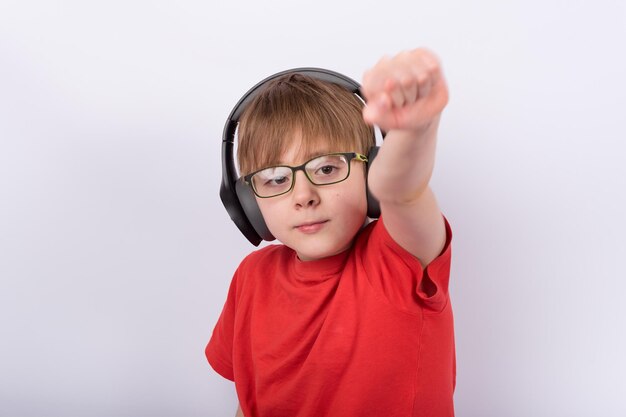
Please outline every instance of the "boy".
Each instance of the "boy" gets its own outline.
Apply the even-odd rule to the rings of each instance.
[[[272,245],[248,255],[235,272],[225,306],[205,352],[210,364],[221,375],[234,381],[241,406],[236,415],[281,417],[312,416],[452,416],[455,367],[453,324],[448,292],[451,231],[428,184],[433,168],[439,119],[449,97],[438,59],[428,50],[418,49],[380,60],[363,78],[362,91],[368,102],[365,108],[355,95],[336,85],[294,74],[273,81],[249,104],[240,120],[238,133],[240,170],[257,203],[268,230],[284,245]],[[388,132],[375,160],[367,170],[367,153],[374,144],[372,124]],[[379,202],[381,217],[367,224],[366,186]]]

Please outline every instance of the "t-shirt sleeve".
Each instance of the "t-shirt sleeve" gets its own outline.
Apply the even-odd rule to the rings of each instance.
[[[212,368],[219,374],[225,378],[234,381],[233,360],[233,348],[237,282],[237,274],[235,274],[231,283],[227,298],[221,314],[216,324],[211,338],[206,347],[205,352],[208,361]]]
[[[423,269],[419,260],[394,240],[384,226],[384,220],[382,216],[372,227],[370,233],[366,238],[364,262],[369,280],[373,287],[381,292],[393,304],[406,311],[413,311],[417,308],[423,308],[436,312],[442,311],[448,303],[449,299],[448,291],[450,274],[452,233],[449,223],[445,217],[446,242],[440,254]]]

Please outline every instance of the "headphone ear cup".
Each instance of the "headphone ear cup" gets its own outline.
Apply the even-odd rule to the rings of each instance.
[[[372,194],[369,189],[369,187],[366,183],[367,208],[368,208],[367,214],[369,218],[375,219],[380,217],[380,205],[378,201]],[[379,146],[375,146],[370,148],[367,156],[368,160],[367,165],[367,172],[369,172],[369,169],[379,150]]]
[[[257,233],[263,240],[270,241],[276,240],[275,238],[268,229],[261,212],[256,201],[256,198],[250,186],[246,184],[242,177],[235,182],[235,187],[238,199],[247,218]]]

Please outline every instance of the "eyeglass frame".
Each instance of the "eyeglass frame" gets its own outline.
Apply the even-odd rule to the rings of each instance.
[[[366,163],[370,160],[365,155],[355,152],[333,152],[331,153],[318,155],[306,161],[302,164],[297,166],[281,165],[275,165],[259,169],[243,177],[244,181],[252,190],[255,195],[259,198],[272,198],[289,193],[295,187],[296,175],[297,171],[302,171],[310,183],[316,186],[323,186],[336,184],[345,181],[349,176],[351,172],[351,161],[355,160]],[[338,181],[320,184],[315,183],[309,176],[305,168],[307,164],[316,159],[327,156],[339,156],[343,156],[347,159],[348,171],[346,177]],[[258,194],[251,180],[252,177],[256,174],[267,169],[280,167],[289,168],[292,173],[292,180],[289,189],[278,194],[267,196],[262,196]]]

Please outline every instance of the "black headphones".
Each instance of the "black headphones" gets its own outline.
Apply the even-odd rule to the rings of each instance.
[[[229,215],[238,228],[251,243],[257,247],[262,240],[270,241],[275,239],[267,227],[257,203],[250,185],[246,184],[242,178],[238,178],[234,153],[234,138],[240,117],[247,107],[268,82],[287,74],[302,74],[318,80],[333,83],[345,88],[359,97],[366,102],[358,83],[346,76],[329,70],[317,68],[296,68],[271,75],[254,86],[240,99],[228,117],[224,128],[222,140],[222,180],[220,190],[220,197]],[[379,204],[367,188],[368,217],[377,219],[380,215]],[[367,167],[368,168],[378,152],[378,146],[369,149]],[[381,133],[384,138],[384,132]]]

